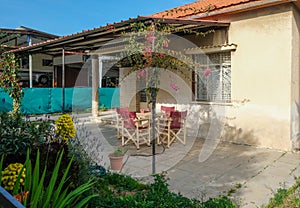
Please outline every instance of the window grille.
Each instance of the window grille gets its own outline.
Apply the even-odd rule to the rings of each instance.
[[[230,52],[222,52],[224,53],[204,54],[200,54],[194,55],[194,60],[197,64],[196,71],[195,69],[196,74],[195,78],[196,84],[195,88],[196,100],[203,101],[231,101],[231,56]],[[207,72],[210,71],[210,73]]]

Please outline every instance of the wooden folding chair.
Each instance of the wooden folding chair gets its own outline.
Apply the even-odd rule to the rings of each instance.
[[[132,112],[120,111],[122,127],[121,131],[122,141],[122,146],[123,146],[132,141],[138,150],[142,144],[146,144],[150,147],[150,123],[149,119],[138,119],[135,112]]]
[[[117,134],[117,138],[119,138],[120,140],[121,136],[121,131],[122,127],[121,116],[120,112],[127,112],[129,115],[129,108],[127,107],[124,107],[120,108],[116,108],[116,116],[117,114],[116,121]]]
[[[185,145],[186,143],[186,121],[187,111],[179,112],[180,111],[175,111],[171,113],[169,118],[164,118],[158,119],[157,124],[158,144],[165,143],[168,148],[169,148],[172,143],[178,140],[179,141],[183,144]],[[183,135],[180,134],[183,133]]]
[[[163,112],[164,113],[166,118],[169,118],[172,111],[173,113],[175,110],[175,106],[161,106],[161,112]]]

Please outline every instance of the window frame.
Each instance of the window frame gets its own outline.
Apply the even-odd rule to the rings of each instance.
[[[193,85],[194,97],[194,101],[199,102],[220,102],[227,103],[231,102],[232,97],[231,96],[231,51],[217,51],[213,53],[206,53],[208,54],[203,53],[193,54],[193,60],[197,63],[198,67],[195,67],[195,76],[194,74],[193,79],[194,87]],[[206,69],[210,69],[210,73],[206,78],[204,75]],[[198,85],[201,80],[203,84],[202,88]],[[219,84],[220,83],[218,87],[215,86],[218,80]],[[213,74],[217,78],[214,82]],[[217,61],[212,58],[217,56]],[[220,90],[221,86],[221,93],[216,91]],[[202,94],[199,93],[200,90],[202,90]],[[226,83],[223,81],[227,79]],[[227,77],[226,79],[225,74]],[[206,81],[209,80],[209,82]],[[212,87],[216,88],[214,89]]]

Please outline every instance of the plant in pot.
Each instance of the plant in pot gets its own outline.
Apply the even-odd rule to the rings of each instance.
[[[123,164],[123,160],[125,153],[126,155],[127,150],[122,150],[124,149],[117,148],[114,152],[109,154],[108,156],[110,160],[111,171],[112,170],[116,170],[120,171],[122,168]]]

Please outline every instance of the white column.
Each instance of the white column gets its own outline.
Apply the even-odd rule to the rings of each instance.
[[[29,87],[32,88],[33,87],[32,84],[33,83],[32,76],[32,70],[33,72],[32,63],[32,56],[33,55],[29,54]]]
[[[99,97],[99,88],[99,62],[98,55],[92,55],[92,115],[93,117],[97,117],[98,115]]]
[[[63,47],[62,52],[62,113],[64,113],[65,109],[64,110],[65,104],[65,51]]]
[[[32,77],[32,70],[33,72],[32,63],[32,54],[29,54],[29,86],[30,88],[34,87],[32,85],[33,82]],[[32,44],[32,39],[30,35],[28,35],[29,43],[28,45],[31,46]]]
[[[103,68],[103,59],[100,55],[99,60],[99,87],[102,88],[102,78],[103,74],[102,76]]]

